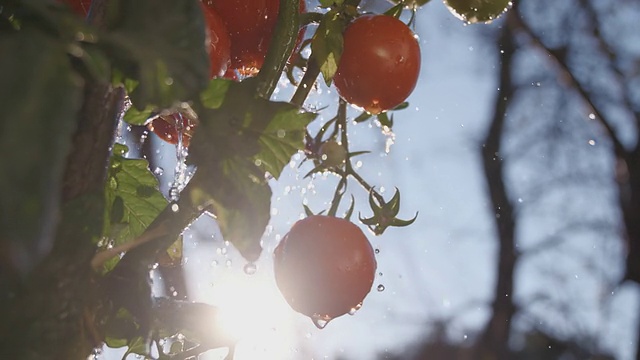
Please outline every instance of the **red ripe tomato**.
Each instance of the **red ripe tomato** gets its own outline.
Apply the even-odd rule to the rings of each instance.
[[[224,76],[230,64],[230,55],[231,43],[227,29],[222,19],[213,8],[207,6],[203,3],[201,3],[205,19],[206,29],[206,39],[211,66],[210,78]]]
[[[231,69],[237,69],[242,75],[247,76],[255,75],[261,67],[269,47],[276,23],[279,10],[279,0],[203,0],[207,7],[214,9],[222,18],[229,33],[231,44]],[[300,0],[300,11],[303,12],[305,7],[305,0]]]
[[[294,225],[274,251],[274,268],[276,283],[288,303],[294,310],[310,317],[315,321],[328,321],[360,307],[363,300],[371,290],[377,265],[374,252],[368,240],[359,227],[344,219],[329,216],[315,215],[299,221]]]
[[[344,49],[334,79],[335,85],[339,93],[347,102],[361,107],[373,114],[377,114],[395,107],[403,102],[412,92],[416,84],[419,73],[421,58],[419,45],[411,30],[401,21],[390,16],[382,15],[366,15],[358,18],[349,25],[344,34]]]
[[[147,123],[147,128],[164,141],[174,145],[178,143],[178,130],[177,126],[181,120],[182,122],[182,142],[183,146],[188,147],[194,131],[196,124],[189,120],[189,118],[178,113],[174,113],[169,115],[162,115],[155,118]]]
[[[74,12],[84,17],[86,17],[88,14],[91,4],[91,0],[59,0],[59,2],[65,3],[71,7]]]

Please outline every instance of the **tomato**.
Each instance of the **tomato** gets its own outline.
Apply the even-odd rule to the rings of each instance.
[[[201,3],[205,19],[206,29],[206,40],[211,66],[210,78],[224,76],[230,64],[230,55],[231,43],[227,29],[221,17],[211,7],[207,7],[204,3]]]
[[[188,147],[194,131],[196,124],[189,119],[189,118],[178,113],[174,113],[169,115],[160,115],[147,123],[147,128],[164,141],[174,145],[178,143],[178,131],[177,126],[179,122],[182,118],[182,142],[183,146]]]
[[[444,0],[445,4],[454,15],[464,21],[469,23],[486,22],[490,22],[496,19],[503,13],[507,11],[511,5],[511,0]]]
[[[279,0],[203,0],[207,7],[214,9],[222,18],[229,33],[231,44],[231,68],[236,69],[244,76],[255,75],[261,67],[269,47],[276,23],[279,10]],[[305,7],[305,0],[300,0],[300,11],[303,12]]]
[[[374,278],[377,265],[374,252],[368,240],[359,227],[344,219],[329,216],[313,215],[297,222],[276,248],[274,254],[274,268],[276,283],[287,302],[294,310],[312,318],[315,321],[328,321],[360,307],[363,300],[370,291]]]
[[[411,30],[401,20],[385,15],[366,15],[358,18],[348,25],[344,35],[344,49],[334,79],[334,83],[339,93],[347,102],[361,107],[373,114],[377,114],[395,107],[403,102],[411,93],[415,86],[419,75],[421,58],[419,44]]]
[[[65,3],[71,7],[74,12],[84,17],[86,17],[88,14],[91,4],[91,0],[59,0],[59,2]]]

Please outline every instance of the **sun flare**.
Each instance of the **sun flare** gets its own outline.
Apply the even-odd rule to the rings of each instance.
[[[262,269],[251,275],[244,273],[242,269],[237,269],[233,267],[219,267],[208,281],[212,286],[203,287],[198,285],[197,298],[217,307],[219,312],[215,325],[211,324],[212,330],[223,332],[219,335],[237,342],[233,360],[264,358],[285,359],[291,357],[297,345],[296,340],[296,332],[293,312],[280,294],[275,284],[271,273]],[[226,352],[221,353],[218,349],[215,353],[225,357]],[[203,273],[195,275],[199,278],[201,284]],[[212,275],[207,273],[207,277]]]

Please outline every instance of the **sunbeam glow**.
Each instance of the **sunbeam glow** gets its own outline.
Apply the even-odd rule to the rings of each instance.
[[[246,275],[241,268],[229,267],[219,267],[213,272],[205,275],[210,278],[204,281],[212,285],[206,287],[198,286],[196,297],[201,301],[209,303],[217,307],[219,311],[216,324],[211,324],[212,331],[222,331],[221,337],[237,340],[237,343],[233,360],[256,359],[260,358],[283,359],[291,358],[297,346],[294,319],[294,314],[280,294],[275,284],[271,273],[264,270],[258,270],[254,275]],[[203,359],[222,359],[227,355],[226,351],[217,350],[209,352]],[[200,273],[196,275],[200,284],[204,282],[201,277],[205,274]]]

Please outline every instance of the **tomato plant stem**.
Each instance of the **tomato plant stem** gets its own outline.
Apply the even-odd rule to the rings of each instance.
[[[340,98],[339,103],[338,112],[336,118],[336,126],[334,127],[335,131],[341,130],[341,141],[346,153],[348,153],[348,142],[346,128],[347,124],[346,109],[347,104],[344,100]],[[348,174],[346,172],[341,174],[341,178],[335,189],[334,194],[328,214],[330,216],[335,216],[338,207],[343,195],[346,191],[347,181]]]
[[[313,57],[310,57],[305,73],[296,90],[290,102],[295,105],[301,107],[304,103],[310,92],[317,78],[320,73],[320,68],[317,64]]]
[[[258,82],[257,95],[269,99],[276,88],[284,67],[295,47],[296,42],[299,29],[299,23],[300,13],[299,0],[280,0],[279,10],[277,22],[271,44],[265,58],[264,63],[257,77]]]

